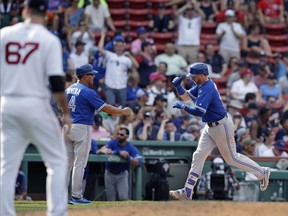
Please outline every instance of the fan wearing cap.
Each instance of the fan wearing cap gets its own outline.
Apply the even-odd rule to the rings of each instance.
[[[84,63],[88,63],[89,59],[88,60],[88,55],[84,52],[86,43],[82,42],[84,41],[77,40],[74,46],[75,46],[75,48],[74,52],[71,53],[70,57],[74,67],[75,70],[77,66],[82,64]]]
[[[103,140],[110,139],[111,135],[103,125],[103,118],[101,114],[96,114],[94,117],[94,123],[92,127],[92,132],[91,136],[93,140]]]
[[[162,74],[158,74],[154,76],[153,75],[151,82],[152,83],[149,87],[147,91],[149,95],[149,99],[146,105],[153,106],[156,96],[161,95],[167,98],[166,83],[167,78]]]
[[[274,156],[288,157],[288,142],[280,139],[280,140],[275,141],[273,147],[265,151],[264,151],[262,156],[265,157],[276,157]]]
[[[216,31],[217,39],[220,40],[220,45],[219,54],[221,54],[225,61],[228,62],[231,57],[236,57],[240,60],[240,42],[245,35],[245,33],[241,25],[241,24],[238,23],[234,21],[235,15],[235,11],[230,9],[229,9],[225,11],[225,17],[226,21],[224,22],[219,23],[216,29]]]
[[[127,98],[127,84],[129,72],[131,70],[138,69],[139,65],[138,63],[131,53],[125,50],[126,45],[124,40],[119,40],[115,41],[114,45],[114,49],[115,53],[104,49],[104,42],[106,35],[106,30],[101,30],[101,37],[98,44],[98,49],[101,54],[106,60],[105,88],[105,92],[107,103],[112,104],[118,104],[122,106],[125,106]]]
[[[136,31],[138,38],[137,38],[131,42],[131,52],[134,56],[138,55],[141,51],[141,47],[143,42],[147,42],[151,44],[153,52],[156,53],[156,47],[153,39],[148,37],[149,33],[147,29],[144,27],[138,27],[136,30]]]
[[[239,10],[240,6],[239,4],[241,4],[240,1],[236,0],[228,0],[224,1],[220,1],[221,6],[221,10],[220,10],[216,19],[216,22],[219,23],[224,22],[225,20],[225,12],[228,10],[234,10],[236,15],[235,16],[235,17],[239,23],[243,23],[244,19],[245,19],[245,15],[242,10]],[[250,0],[249,3],[251,2]]]
[[[253,173],[260,182],[260,188],[262,191],[266,190],[269,182],[270,168],[260,166],[250,158],[236,152],[235,133],[235,127],[232,119],[228,116],[217,88],[215,84],[208,76],[209,74],[207,65],[203,63],[198,62],[190,66],[189,72],[186,76],[190,78],[194,82],[194,86],[191,89],[187,90],[182,87],[182,77],[175,77],[172,82],[176,89],[180,98],[184,101],[194,100],[195,106],[192,107],[186,105],[181,101],[175,101],[173,108],[184,110],[188,113],[195,116],[202,117],[202,122],[206,123],[201,133],[197,148],[193,155],[191,166],[184,187],[180,189],[169,191],[170,197],[177,200],[188,199],[192,199],[194,188],[198,180],[201,175],[206,158],[211,152],[214,147],[218,148],[222,156],[227,163],[245,171]]]
[[[117,108],[104,102],[94,90],[88,87],[93,85],[93,81],[97,71],[94,71],[92,65],[88,64],[81,64],[76,69],[76,75],[78,78],[78,82],[72,85],[66,89],[67,99],[71,115],[72,128],[70,133],[64,135],[64,139],[68,156],[68,163],[67,184],[68,186],[71,170],[72,172],[72,186],[71,190],[72,196],[69,202],[72,204],[88,204],[92,202],[83,197],[82,185],[83,171],[87,163],[91,140],[92,125],[94,124],[94,115],[95,111],[102,111],[109,114],[128,115],[128,116],[132,114],[132,110],[129,108]]]
[[[231,92],[231,97],[234,99],[241,100],[239,101],[244,102],[245,96],[248,93],[255,93],[257,96],[257,101],[259,97],[259,90],[256,85],[252,79],[252,78],[254,75],[252,71],[251,70],[247,68],[247,69],[241,72],[240,74],[241,78],[233,83],[231,89],[230,94]]]

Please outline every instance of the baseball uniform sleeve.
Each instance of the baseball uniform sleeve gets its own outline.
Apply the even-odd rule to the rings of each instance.
[[[91,92],[90,90],[88,94],[90,95],[86,98],[88,98],[88,102],[90,103],[92,107],[96,109],[98,112],[102,110],[102,109],[106,104],[96,93],[95,91],[91,90]]]

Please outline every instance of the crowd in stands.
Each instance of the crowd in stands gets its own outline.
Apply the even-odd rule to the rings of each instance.
[[[46,23],[47,28],[61,40],[63,51],[63,69],[66,75],[67,87],[76,81],[75,70],[76,66],[82,63],[91,63],[97,72],[94,88],[107,103],[118,106],[130,106],[134,112],[134,116],[117,116],[101,113],[95,119],[93,130],[93,138],[97,140],[116,138],[118,128],[125,127],[130,131],[128,140],[140,140],[197,141],[204,124],[201,120],[182,111],[172,108],[174,102],[179,99],[171,83],[174,77],[186,74],[188,66],[198,61],[206,63],[210,71],[210,77],[216,84],[229,113],[235,124],[235,139],[237,143],[237,151],[250,156],[288,156],[288,33],[288,0],[161,0],[145,0],[129,4],[129,0],[50,0]],[[2,0],[1,5],[1,28],[18,23],[22,21],[21,12],[23,0]],[[193,85],[190,79],[184,77],[183,84],[187,90]],[[188,105],[194,105],[191,100]]]

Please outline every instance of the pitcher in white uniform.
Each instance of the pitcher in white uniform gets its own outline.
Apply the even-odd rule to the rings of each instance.
[[[63,122],[70,131],[70,115],[64,90],[65,88],[63,79],[64,73],[62,69],[62,53],[59,39],[51,33],[43,26],[47,5],[47,0],[30,0],[25,3],[25,7],[23,11],[24,23],[20,23],[0,30],[1,41],[0,46],[1,70],[1,123],[0,127],[1,131],[1,154],[0,204],[0,215],[11,216],[16,216],[14,205],[15,182],[19,167],[27,146],[31,143],[35,145],[40,153],[47,169],[46,191],[47,193],[47,215],[52,216],[63,216],[67,215],[67,188],[65,183],[67,170],[67,158],[64,144],[62,140],[60,125],[50,103],[51,91],[56,100],[63,111]]]

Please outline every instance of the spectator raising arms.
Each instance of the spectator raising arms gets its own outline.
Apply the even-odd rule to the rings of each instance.
[[[99,52],[107,59],[105,79],[106,91],[105,91],[107,103],[112,104],[118,104],[122,106],[125,106],[127,98],[127,89],[128,71],[133,68],[137,69],[139,66],[138,62],[135,59],[129,52],[125,52],[125,42],[122,40],[115,41],[114,49],[115,53],[104,49],[104,40],[106,35],[106,31],[104,29],[101,33],[101,37],[98,46]],[[117,80],[117,82],[114,81]]]
[[[176,15],[178,19],[178,34],[177,47],[178,53],[182,56],[190,63],[194,63],[197,59],[198,49],[200,45],[200,41],[201,25],[202,19],[204,19],[205,15],[202,10],[200,10],[198,5],[195,0],[191,0],[193,1],[188,1],[185,5],[177,10]]]
[[[150,28],[153,29],[154,32],[162,32],[164,33],[170,31],[174,28],[174,23],[172,19],[169,15],[166,14],[165,5],[160,3],[158,6],[158,10],[156,15],[154,15],[152,20],[150,20],[149,25]]]
[[[116,31],[114,24],[109,12],[108,8],[101,4],[100,5],[100,0],[93,0],[90,5],[86,6],[85,11],[85,20],[86,24],[92,32],[98,32],[104,29],[105,25],[106,23],[112,31]]]

